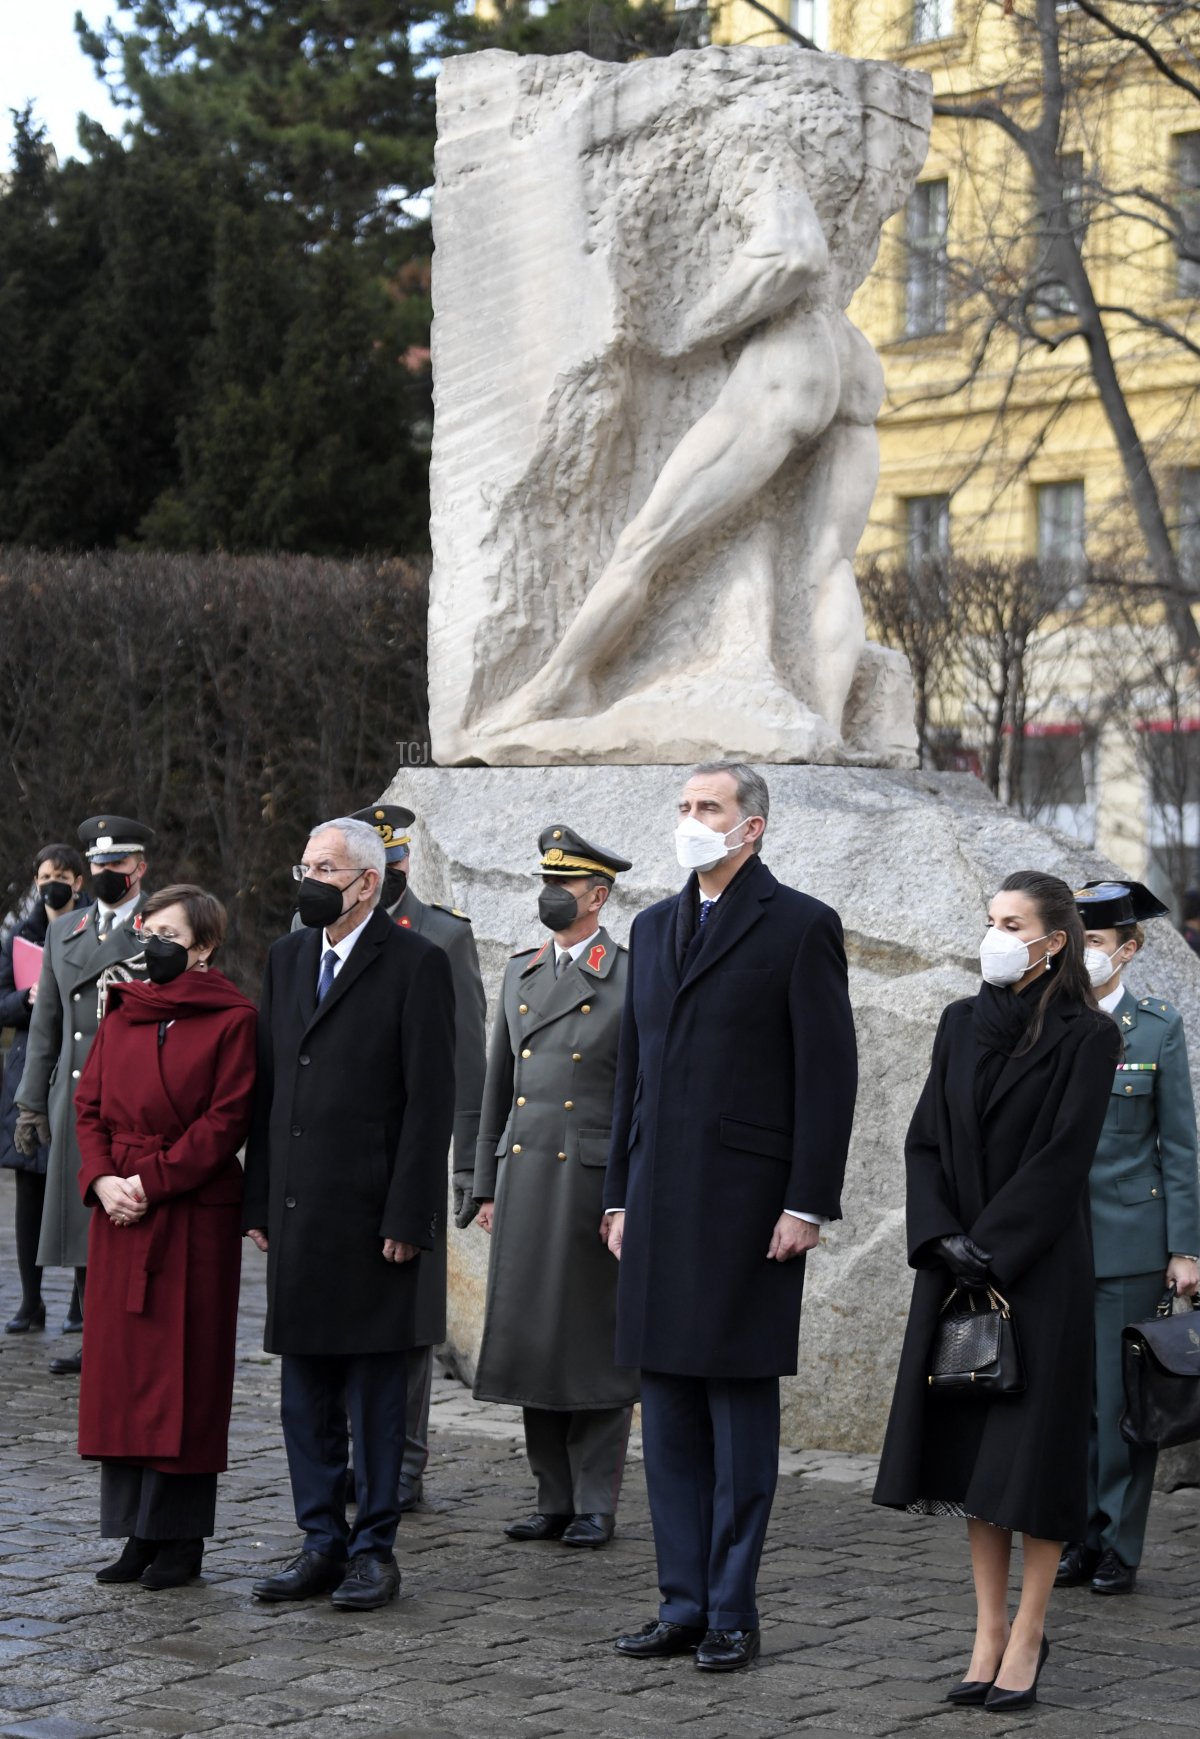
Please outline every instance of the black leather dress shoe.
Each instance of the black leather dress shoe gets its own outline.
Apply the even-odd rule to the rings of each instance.
[[[1091,1580],[1092,1593],[1107,1595],[1127,1594],[1133,1591],[1136,1579],[1136,1568],[1125,1564],[1112,1549],[1105,1551]]]
[[[20,1334],[44,1328],[46,1319],[46,1310],[43,1302],[36,1305],[22,1304],[16,1313],[5,1326],[5,1334]]]
[[[402,1485],[399,1494],[398,1508],[401,1513],[408,1513],[414,1510],[421,1504],[423,1497],[423,1481],[419,1478],[415,1484],[411,1486]]]
[[[645,1626],[642,1630],[617,1637],[614,1645],[617,1652],[629,1658],[642,1659],[664,1658],[694,1652],[706,1635],[704,1626],[689,1626],[656,1619]]]
[[[308,1599],[331,1591],[338,1586],[346,1574],[346,1562],[324,1554],[302,1550],[284,1570],[252,1584],[252,1592],[258,1599],[276,1602]]]
[[[81,1334],[83,1330],[83,1319],[81,1315],[75,1314],[70,1314],[64,1319],[61,1329],[63,1335]]]
[[[202,1538],[163,1541],[154,1561],[143,1571],[139,1581],[143,1587],[156,1591],[182,1586],[199,1576],[203,1558],[204,1542]]]
[[[615,1517],[598,1513],[575,1517],[561,1535],[563,1545],[583,1547],[603,1547],[612,1539],[615,1529]]]
[[[51,1374],[80,1376],[82,1361],[82,1353],[81,1349],[72,1354],[56,1357],[49,1362],[48,1370]]]
[[[1068,1543],[1063,1549],[1055,1579],[1055,1587],[1078,1586],[1090,1581],[1100,1561],[1100,1553],[1082,1544]]]
[[[947,1692],[944,1700],[957,1706],[983,1706],[992,1688],[994,1681],[968,1681],[964,1680]]]
[[[359,1554],[351,1559],[346,1575],[332,1596],[332,1605],[340,1610],[365,1611],[381,1607],[397,1597],[401,1582],[400,1572],[393,1555],[384,1560]]]
[[[131,1536],[126,1542],[118,1559],[95,1573],[95,1580],[102,1584],[122,1584],[137,1581],[152,1563],[162,1542]]]
[[[561,1539],[574,1517],[567,1515],[544,1514],[539,1512],[526,1519],[509,1524],[504,1529],[506,1536],[515,1541],[537,1541]]]
[[[760,1653],[760,1632],[756,1629],[744,1630],[708,1630],[696,1652],[695,1665],[702,1670],[727,1672],[740,1669],[750,1664]]]

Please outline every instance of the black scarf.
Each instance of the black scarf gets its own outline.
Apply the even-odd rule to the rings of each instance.
[[[1020,1044],[1032,1018],[1042,989],[1042,979],[1036,979],[1018,994],[1012,988],[983,983],[976,997],[972,1017],[973,1032],[979,1049],[973,1086],[977,1114],[981,1119],[1004,1066]]]
[[[685,975],[695,956],[708,939],[733,898],[760,865],[758,855],[752,855],[737,872],[721,895],[702,928],[699,924],[699,908],[700,900],[698,874],[692,872],[677,904],[675,935],[676,964],[681,977]]]

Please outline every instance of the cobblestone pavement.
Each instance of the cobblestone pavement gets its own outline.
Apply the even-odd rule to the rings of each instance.
[[[200,1735],[255,1739],[274,1729],[299,1739],[457,1739],[461,1736],[621,1735],[621,1739],[767,1739],[774,1735],[1001,1735],[1035,1727],[1045,1739],[1124,1734],[1172,1739],[1200,1724],[1200,1654],[1194,1577],[1200,1540],[1200,1493],[1157,1497],[1138,1595],[1102,1601],[1083,1589],[1055,1599],[1051,1651],[1037,1712],[1002,1719],[940,1702],[967,1664],[971,1608],[962,1525],[909,1520],[869,1505],[870,1463],[851,1457],[791,1456],[780,1488],[761,1579],[765,1654],[751,1671],[725,1678],[699,1674],[688,1660],[636,1665],[613,1655],[611,1637],[652,1617],[657,1602],[642,1467],[631,1459],[616,1541],[601,1553],[507,1543],[501,1523],[531,1506],[514,1410],[478,1407],[451,1378],[437,1381],[434,1450],[423,1508],[403,1521],[398,1550],[404,1581],[401,1601],[376,1614],[338,1615],[323,1601],[265,1610],[251,1598],[251,1580],[296,1547],[276,1411],[277,1364],[260,1354],[262,1260],[248,1250],[231,1452],[202,1583],[167,1593],[97,1586],[92,1571],[113,1554],[97,1537],[97,1471],[74,1454],[75,1380],[48,1376],[46,1360],[65,1345],[53,1334],[0,1338],[0,1735],[68,1739]],[[15,1302],[11,1173],[0,1174],[0,1310],[6,1320]],[[66,1276],[46,1276],[52,1332],[66,1310]]]

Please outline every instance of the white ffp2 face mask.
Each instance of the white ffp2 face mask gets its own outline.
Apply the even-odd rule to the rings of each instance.
[[[1013,934],[993,927],[986,932],[979,949],[982,976],[986,982],[995,986],[1008,986],[1018,982],[1035,963],[1030,959],[1029,950],[1038,941],[1046,940],[1049,933],[1026,943]]]
[[[751,817],[745,818],[725,833],[718,833],[693,817],[686,817],[675,829],[675,841],[677,860],[684,870],[704,871],[713,868],[726,857],[740,850],[744,840],[731,847],[725,843],[731,833],[736,833]]]
[[[1100,949],[1088,946],[1085,950],[1084,963],[1093,988],[1099,988],[1105,984],[1119,972],[1125,963],[1116,964],[1116,958],[1124,944],[1121,944],[1110,957]]]

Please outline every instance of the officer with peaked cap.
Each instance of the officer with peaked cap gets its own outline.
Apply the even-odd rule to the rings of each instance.
[[[383,840],[387,862],[381,905],[399,928],[411,930],[438,945],[449,958],[455,995],[455,1113],[452,1167],[455,1220],[461,1228],[469,1224],[475,1213],[472,1181],[486,1058],[485,999],[475,941],[469,918],[457,908],[419,900],[408,883],[414,812],[402,806],[380,803],[355,812],[353,818],[371,824]],[[406,1441],[401,1483],[401,1509],[411,1508],[420,1499],[422,1475],[427,1463],[434,1346],[446,1339],[447,1281],[447,1241],[445,1216],[441,1216],[435,1248],[423,1255],[419,1269],[416,1309],[416,1344],[411,1353],[406,1422]]]
[[[1168,910],[1140,882],[1088,882],[1075,896],[1088,941],[1085,959],[1099,1004],[1121,1030],[1124,1048],[1112,1085],[1109,1108],[1089,1178],[1095,1271],[1095,1385],[1089,1461],[1089,1519],[1086,1539],[1065,1545],[1057,1578],[1059,1587],[1089,1582],[1097,1595],[1132,1593],[1141,1556],[1156,1463],[1156,1451],[1128,1443],[1119,1429],[1124,1403],[1120,1330],[1129,1322],[1151,1316],[1167,1283],[1183,1295],[1196,1292],[1200,1249],[1200,1203],[1197,1179],[1197,1131],[1182,1016],[1159,996],[1134,997],[1122,984],[1123,972],[1144,944],[1143,924]]]
[[[91,873],[91,890],[97,902],[74,921],[51,926],[47,937],[18,1100],[18,1119],[13,1141],[22,1152],[48,1139],[50,1148],[38,1262],[39,1266],[74,1267],[81,1307],[84,1299],[90,1209],[83,1206],[78,1187],[79,1156],[75,1132],[74,1093],[102,1014],[102,976],[140,977],[142,966],[128,964],[141,953],[141,942],[131,922],[142,905],[147,848],[154,840],[152,829],[134,819],[108,814],[87,819],[77,830]],[[49,1369],[57,1374],[78,1374],[82,1357],[79,1352],[52,1360]]]
[[[485,1320],[474,1393],[480,1399],[522,1405],[529,1462],[537,1484],[537,1513],[505,1529],[516,1540],[560,1539],[568,1545],[602,1547],[612,1536],[638,1374],[613,1364],[617,1269],[599,1235],[627,957],[600,922],[617,874],[632,867],[627,859],[593,845],[562,823],[541,833],[539,917],[552,934],[541,946],[515,954],[506,970],[490,1043],[473,1190],[481,1204],[479,1224],[492,1233]]]

